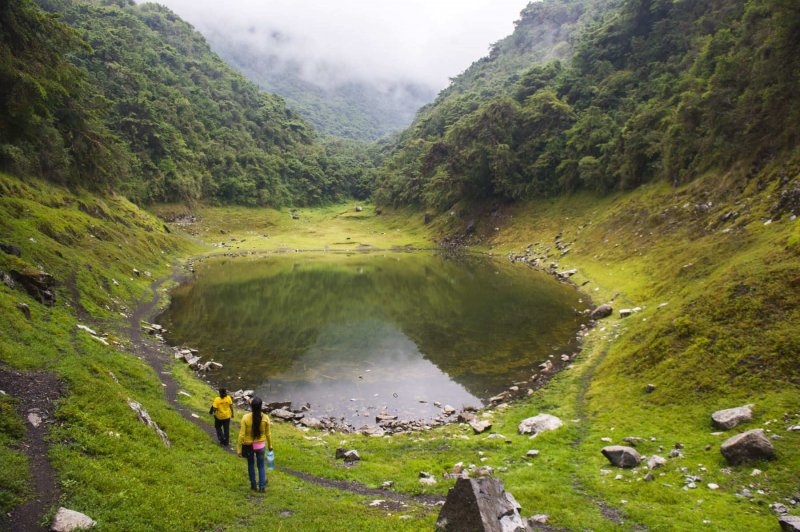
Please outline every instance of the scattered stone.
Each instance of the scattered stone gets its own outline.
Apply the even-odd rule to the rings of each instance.
[[[142,422],[147,426],[153,429],[168,449],[172,446],[165,432],[157,425],[143,408],[141,404],[127,398],[127,402],[130,408],[136,412],[139,419]]]
[[[271,411],[270,415],[275,418],[281,419],[286,421],[290,421],[295,419],[296,414],[285,408],[282,408]]]
[[[610,316],[614,310],[610,304],[602,304],[593,310],[590,315],[591,319],[596,320],[604,318]]]
[[[536,514],[528,519],[528,523],[532,528],[537,524],[547,524],[549,520],[549,515],[545,514]]]
[[[716,429],[728,430],[742,423],[752,421],[752,405],[746,405],[744,406],[722,410],[712,413],[712,423]]]
[[[789,510],[784,504],[780,503],[772,503],[774,504],[770,504],[770,509],[775,513],[779,515],[781,515],[788,514]]]
[[[458,422],[463,423],[470,423],[477,420],[477,419],[476,415],[470,412],[465,412],[458,413],[457,420]]]
[[[52,275],[43,271],[35,270],[26,270],[21,272],[16,270],[10,270],[9,273],[13,281],[21,285],[30,296],[36,299],[42,304],[53,307],[56,301],[55,288],[55,280]]]
[[[632,447],[620,446],[606,446],[601,451],[602,453],[615,467],[628,468],[636,467],[641,461],[641,457],[637,451]]]
[[[335,459],[342,459],[346,462],[350,462],[350,463],[358,461],[361,459],[358,451],[354,450],[350,450],[342,448],[337,448],[335,454]]]
[[[666,465],[667,461],[663,457],[656,455],[652,455],[647,461],[647,465],[650,470],[658,469]]]
[[[479,434],[484,432],[492,427],[492,423],[486,420],[480,421],[474,420],[468,423],[476,434]]]
[[[655,392],[656,386],[653,384],[647,384],[647,385],[645,388],[645,392],[648,393],[652,393],[654,390]]]
[[[41,425],[42,421],[42,417],[38,414],[40,413],[34,412],[33,411],[28,414],[27,418],[29,422],[34,428],[37,428]]]
[[[394,482],[392,481],[384,481],[381,485],[381,489],[387,490],[392,488],[394,484]]]
[[[16,303],[16,308],[20,310],[22,312],[28,322],[32,320],[30,309],[28,305],[24,303]]]
[[[613,442],[611,441],[613,440],[609,437],[602,437],[601,436],[600,441],[607,443]]]
[[[314,429],[320,429],[323,427],[322,423],[319,419],[313,418],[304,418],[299,422],[304,426]]]
[[[563,422],[558,417],[548,414],[539,414],[539,415],[528,418],[524,420],[519,424],[518,429],[519,434],[529,434],[535,436],[543,432],[554,430],[562,426]]]
[[[74,530],[79,530],[93,528],[97,523],[85,514],[72,510],[60,507],[57,512],[49,529],[53,532],[70,532]]]
[[[384,429],[378,426],[365,426],[358,430],[364,435],[372,437],[383,437],[386,433]]]
[[[624,439],[623,437],[623,442],[627,443],[631,446],[635,447],[638,444],[643,442],[645,438],[637,437],[625,437]]]
[[[535,457],[539,455],[541,451],[537,450],[528,450],[526,454],[527,457]]]
[[[620,318],[624,318],[628,317],[633,314],[633,310],[631,309],[620,309],[619,313],[620,317]]]
[[[778,518],[779,523],[783,532],[800,532],[800,516],[795,516],[785,515]]]
[[[770,440],[766,437],[761,429],[755,429],[739,434],[728,439],[721,445],[720,450],[729,464],[736,465],[750,460],[770,459],[774,458],[774,448]]]
[[[134,275],[136,275],[138,278],[141,274],[141,273],[138,269],[134,268],[132,271]]]
[[[363,211],[363,207],[361,206],[356,206],[355,211],[357,212],[361,212]]]
[[[719,489],[719,485],[718,485],[714,483],[710,483],[708,484],[707,485],[708,489],[712,490],[716,490]]]
[[[21,257],[21,250],[15,246],[8,244],[0,243],[0,248],[4,253],[18,257]]]
[[[444,415],[449,416],[456,413],[456,409],[453,407],[449,405],[445,405],[442,409],[442,411]]]
[[[455,486],[449,490],[446,501],[439,514],[436,526],[437,530],[448,531],[479,530],[503,532],[522,531],[526,530],[526,523],[519,514],[520,506],[510,493],[506,492],[502,482],[497,479],[457,479]]]
[[[435,485],[437,482],[434,476],[427,472],[419,472],[419,483],[426,485]]]
[[[655,477],[651,470],[644,476],[643,480],[646,482],[650,482],[655,480]]]

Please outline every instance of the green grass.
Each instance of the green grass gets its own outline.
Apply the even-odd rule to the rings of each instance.
[[[355,480],[373,488],[390,479],[400,492],[445,494],[453,482],[440,477],[457,462],[491,465],[523,507],[523,516],[546,512],[555,526],[573,530],[620,530],[643,525],[652,530],[771,530],[777,524],[767,505],[795,496],[800,455],[800,435],[784,431],[787,425],[800,423],[800,349],[796,337],[800,267],[800,224],[785,218],[764,226],[777,190],[750,188],[744,208],[725,178],[708,177],[682,189],[653,184],[631,193],[602,197],[585,194],[505,208],[496,216],[479,219],[483,250],[502,255],[536,242],[550,247],[559,232],[571,251],[559,260],[561,269],[579,268],[574,279],[597,304],[618,295],[614,308],[641,306],[644,310],[626,319],[608,318],[592,331],[578,360],[543,389],[505,410],[492,411],[493,433],[504,434],[511,443],[476,435],[466,426],[449,426],[426,433],[381,438],[302,431],[288,424],[273,423],[277,464],[326,478]],[[4,240],[24,249],[21,259],[0,254],[0,269],[41,266],[59,279],[57,307],[45,308],[23,293],[0,285],[0,308],[7,319],[0,323],[0,361],[18,368],[48,368],[66,381],[70,393],[59,406],[49,455],[58,472],[64,505],[89,513],[104,529],[238,529],[243,528],[357,530],[431,529],[437,511],[414,505],[389,517],[386,510],[368,507],[369,498],[307,484],[279,471],[272,474],[269,494],[253,497],[247,488],[245,462],[220,450],[199,428],[186,421],[165,401],[159,377],[140,359],[77,330],[76,293],[94,328],[125,345],[125,318],[153,279],[167,274],[176,260],[219,251],[166,232],[158,221],[120,198],[75,195],[51,186],[1,177],[0,211]],[[197,224],[183,228],[201,242],[230,244],[224,251],[267,252],[297,249],[352,249],[426,246],[464,222],[448,213],[425,225],[421,212],[405,211],[375,215],[372,205],[358,213],[350,204],[296,211],[301,220],[293,220],[289,211],[199,207]],[[646,470],[621,471],[611,468],[600,453],[606,437],[619,444],[625,436],[641,436],[640,453],[666,456],[677,442],[683,445],[684,458],[671,459],[651,483],[643,480]],[[758,426],[775,432],[776,461],[728,467],[719,452],[719,444],[729,435]],[[184,392],[179,400],[204,420],[215,391],[180,364],[169,368]],[[713,410],[753,402],[755,420],[716,437],[709,421]],[[532,440],[515,433],[520,419],[542,412],[558,415],[566,426]],[[139,400],[174,442],[171,450],[136,420],[125,399]],[[3,459],[24,479],[25,457],[14,449],[14,421],[1,429]],[[347,468],[333,457],[337,447],[358,448],[363,460]],[[25,496],[24,481],[3,490],[7,508]],[[435,473],[440,481],[430,488],[418,483],[419,471]],[[28,323],[14,304],[28,302],[34,318]],[[684,490],[686,474],[701,476],[697,489]],[[719,215],[734,209],[742,212],[735,221],[720,223]],[[617,511],[623,523],[609,519],[598,503]],[[752,484],[753,502],[735,495]],[[163,215],[180,211],[175,205],[152,208]],[[714,204],[708,213],[693,207],[702,201]],[[151,272],[152,277],[135,277],[132,268]],[[528,449],[539,449],[539,457],[525,458]],[[644,393],[646,383],[656,384],[654,393]]]

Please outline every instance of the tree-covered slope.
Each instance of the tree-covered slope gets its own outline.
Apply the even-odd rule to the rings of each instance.
[[[5,88],[0,126],[0,165],[13,173],[39,175],[72,184],[112,187],[139,201],[190,201],[206,199],[255,205],[315,204],[349,194],[349,177],[330,170],[325,149],[316,142],[313,129],[274,95],[263,93],[212,53],[202,36],[163,6],[122,1],[78,0],[41,0],[40,6],[54,15],[45,14],[29,0],[13,0],[2,7],[2,74]]]
[[[410,82],[383,83],[354,80],[344,83],[318,84],[304,78],[301,64],[285,60],[256,49],[226,33],[212,31],[206,34],[213,48],[223,59],[265,90],[279,95],[285,99],[289,108],[297,112],[312,124],[321,134],[365,141],[373,141],[403,129],[411,123],[417,110],[435,97],[435,91],[425,86]]]
[[[798,52],[800,48],[800,5],[786,0],[718,0],[711,2],[648,0],[623,0],[606,6],[601,15],[584,17],[575,35],[574,53],[569,60],[534,64],[517,79],[501,74],[464,75],[460,85],[473,92],[467,104],[459,107],[448,91],[420,115],[415,125],[404,136],[387,163],[378,191],[381,202],[420,203],[444,207],[464,199],[518,199],[545,196],[583,188],[605,190],[635,186],[657,178],[682,183],[706,170],[744,164],[758,168],[774,156],[797,145],[796,123],[800,114]],[[528,7],[540,13],[558,13],[588,3],[565,0],[547,0]],[[506,43],[522,40],[527,25],[521,23]],[[494,62],[515,56],[513,51],[498,49]],[[542,28],[557,18],[534,18],[535,28]]]

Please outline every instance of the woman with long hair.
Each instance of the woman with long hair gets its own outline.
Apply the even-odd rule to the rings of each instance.
[[[270,427],[270,420],[262,411],[262,399],[254,396],[251,402],[251,412],[243,415],[241,421],[237,449],[238,457],[246,456],[248,463],[248,471],[251,487],[255,491],[264,492],[267,481],[264,460],[266,447],[269,451],[273,451]],[[255,465],[258,465],[258,484],[256,484]]]

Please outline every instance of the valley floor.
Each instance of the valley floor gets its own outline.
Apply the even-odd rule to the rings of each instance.
[[[429,503],[445,495],[454,482],[441,477],[458,462],[492,466],[522,506],[522,515],[547,514],[549,527],[568,530],[777,530],[776,509],[800,515],[800,431],[787,430],[800,424],[800,342],[795,331],[800,309],[800,225],[781,201],[797,182],[767,178],[732,186],[733,177],[709,177],[680,189],[655,184],[627,194],[600,198],[587,194],[481,212],[461,205],[424,223],[423,212],[385,210],[378,216],[373,206],[351,204],[293,211],[167,206],[153,209],[167,224],[118,197],[79,196],[40,182],[0,176],[0,242],[18,248],[19,255],[0,253],[0,272],[45,270],[57,280],[55,306],[44,306],[13,281],[0,286],[1,331],[0,374],[41,371],[56,376],[63,387],[52,413],[12,393],[1,394],[0,454],[7,472],[0,479],[0,508],[14,520],[20,504],[37,496],[30,482],[37,466],[25,451],[37,437],[47,444],[59,501],[38,509],[42,522],[49,522],[58,504],[86,513],[108,530],[298,529],[303,530],[432,530],[439,508]],[[188,259],[214,253],[288,252],[311,249],[356,251],[431,246],[444,236],[455,236],[479,250],[527,269],[537,259],[541,268],[578,271],[570,278],[596,304],[611,302],[615,312],[591,331],[575,363],[525,400],[487,411],[499,440],[476,434],[466,425],[453,425],[423,433],[382,438],[305,431],[277,422],[272,429],[279,463],[265,495],[250,494],[244,462],[215,445],[207,430],[207,408],[215,392],[155,343],[131,333],[131,321],[153,296],[152,283],[184,270]],[[726,465],[718,447],[730,434],[762,427],[775,445],[777,459],[735,466]],[[610,466],[599,449],[636,436],[642,455],[675,455],[646,482],[646,467],[622,470]],[[753,403],[754,420],[719,435],[710,422],[712,411]],[[532,439],[517,434],[517,423],[543,411],[560,417],[566,426]],[[169,438],[170,448],[131,411],[128,400],[139,402]],[[337,447],[357,448],[363,459],[352,468],[333,458]],[[387,480],[400,495],[380,497],[373,490]],[[34,433],[28,415],[43,417],[44,439]],[[430,487],[419,483],[419,471],[435,473],[438,483]],[[169,281],[159,287],[157,307],[165,305]],[[642,310],[622,319],[618,310],[636,307]],[[18,305],[28,305],[30,321]],[[465,230],[475,220],[475,233]]]

